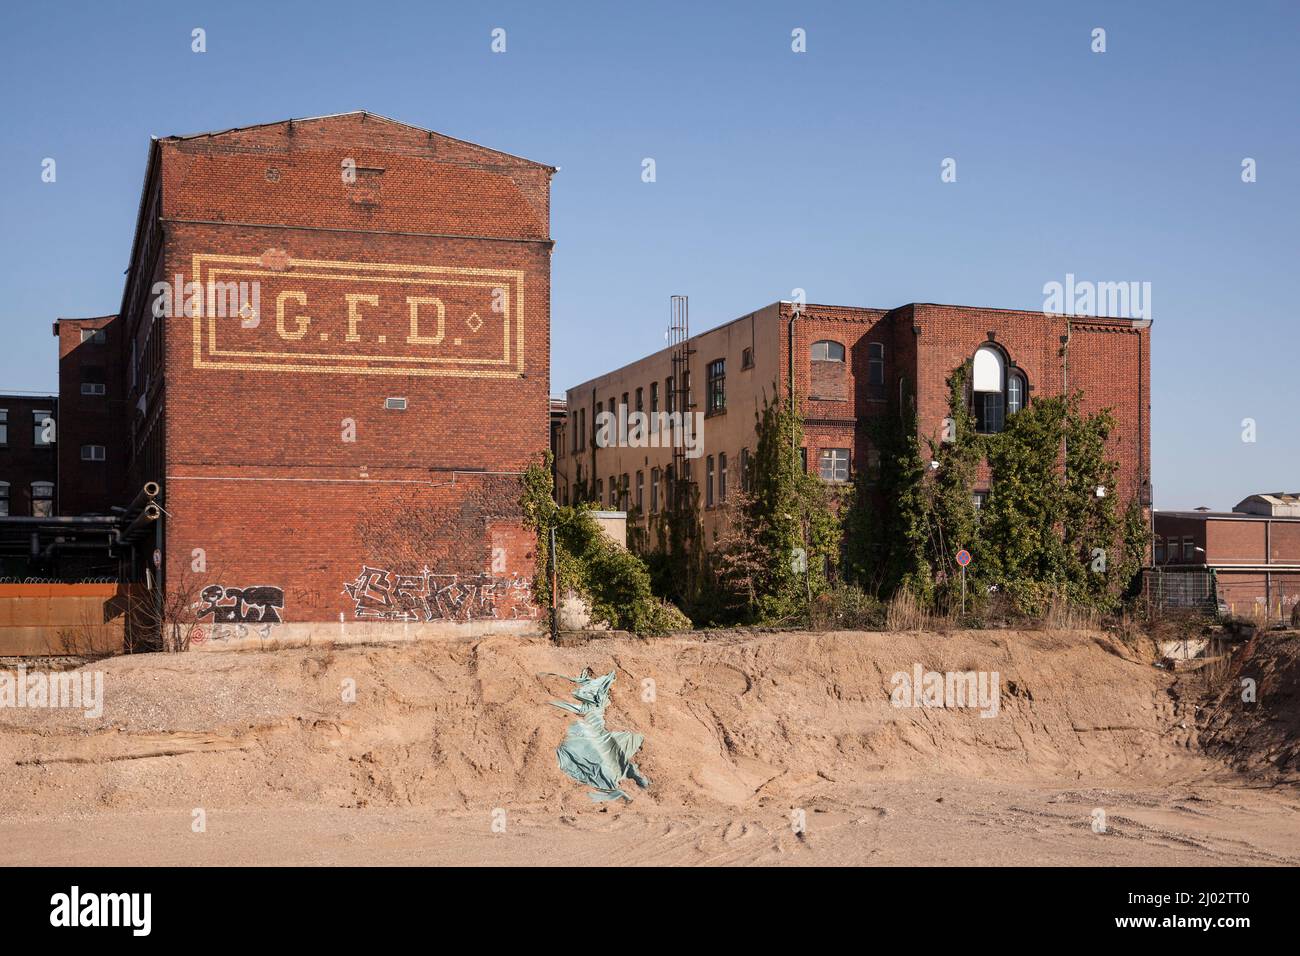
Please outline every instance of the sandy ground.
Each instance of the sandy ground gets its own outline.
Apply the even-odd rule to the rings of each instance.
[[[1294,730],[1268,708],[1291,701],[1296,636],[1242,656],[1263,692],[1245,711],[1226,690],[1241,676],[1228,668],[1192,684],[1100,633],[992,632],[940,634],[831,633],[595,640],[575,648],[506,636],[398,647],[348,647],[121,658],[102,662],[106,705],[97,719],[68,711],[0,709],[0,863],[15,865],[191,864],[962,865],[1295,865],[1300,862],[1300,792],[1293,783]],[[639,763],[653,785],[628,804],[595,804],[556,767],[554,751],[571,716],[547,703],[567,694],[568,683],[544,672],[577,673],[583,666],[618,672],[607,725],[647,735]],[[997,670],[1002,681],[998,715],[987,719],[970,709],[901,708],[890,705],[891,675],[916,663],[932,670]],[[202,809],[207,828],[194,833],[194,809]]]

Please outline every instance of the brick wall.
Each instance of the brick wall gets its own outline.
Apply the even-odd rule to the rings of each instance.
[[[121,325],[115,316],[80,319],[58,319],[53,328],[58,339],[60,407],[58,509],[62,515],[103,514],[129,496],[124,479],[129,449],[124,426],[129,412],[124,388]],[[96,459],[92,446],[104,449],[103,460]]]
[[[172,585],[215,587],[206,619],[216,624],[267,620],[240,604],[243,588],[278,590],[283,621],[401,621],[530,617],[526,588],[533,571],[532,541],[519,524],[517,473],[548,446],[550,168],[361,113],[197,137],[159,141],[142,208],[157,208],[162,229],[155,260],[146,251],[152,223],[142,221],[132,284],[157,281],[257,283],[257,303],[234,315],[151,319],[150,300],[127,288],[128,330],[139,356],[131,406],[146,395],[145,411],[135,413],[133,480],[159,480],[164,488],[166,575]],[[387,407],[387,399],[405,399],[405,409]]]
[[[57,476],[56,444],[43,445],[36,441],[36,412],[42,412],[40,419],[45,419],[47,413],[55,420],[56,428],[54,433],[56,438],[59,413],[57,398],[53,396],[0,395],[0,408],[6,412],[0,453],[0,493],[8,493],[2,499],[11,516],[33,516],[33,483],[41,482],[55,485]]]

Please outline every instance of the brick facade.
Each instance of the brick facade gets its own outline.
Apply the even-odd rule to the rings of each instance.
[[[80,319],[60,319],[53,324],[59,351],[59,389],[61,418],[57,453],[59,458],[58,513],[62,515],[107,514],[112,506],[125,504],[128,445],[126,439],[127,408],[124,394],[121,325],[115,316]]]
[[[13,517],[32,517],[44,508],[49,508],[52,515],[57,509],[54,490],[57,486],[58,468],[56,458],[59,406],[57,396],[0,395],[0,410],[4,411],[0,441],[0,512]],[[41,425],[48,418],[55,426],[47,431]]]
[[[1287,620],[1300,601],[1300,517],[1252,515],[1241,511],[1219,512],[1205,511],[1154,513],[1154,573],[1162,575],[1189,574],[1212,574],[1220,609],[1230,614]],[[1163,588],[1171,590],[1167,580]]]
[[[533,544],[519,523],[517,474],[547,446],[550,288],[549,183],[553,168],[368,114],[355,113],[197,136],[167,138],[153,142],[122,311],[130,491],[151,480],[163,485],[162,570],[171,588],[204,588],[205,639],[229,637],[225,625],[327,621],[382,626],[532,618]],[[230,283],[196,315],[184,313],[185,283]],[[154,318],[160,282],[180,291],[169,317]],[[155,542],[141,541],[135,559],[141,572]],[[280,599],[273,618],[255,604]]]
[[[715,482],[725,455],[733,488],[739,479],[738,465],[744,450],[754,448],[754,414],[768,395],[787,396],[791,370],[805,421],[804,448],[809,471],[829,470],[847,452],[850,473],[873,465],[866,422],[897,407],[903,398],[915,404],[923,450],[928,438],[938,438],[949,411],[948,376],[983,346],[993,346],[1028,386],[1028,400],[1080,389],[1085,412],[1110,408],[1117,422],[1108,446],[1119,467],[1115,492],[1125,504],[1136,496],[1142,505],[1150,506],[1150,322],[914,303],[890,310],[811,304],[802,307],[792,325],[793,303],[780,302],[691,338],[692,400],[697,411],[703,409],[706,368],[717,357],[726,357],[727,422],[706,418],[702,456],[693,466],[692,478],[701,486],[706,538],[721,525],[723,508],[715,485],[715,510],[708,507],[708,461],[714,460]],[[670,350],[664,350],[568,390],[567,435],[559,440],[557,491],[563,501],[582,477],[604,482],[627,473],[634,489],[637,471],[648,476],[670,464],[670,449],[593,448],[595,414],[612,399],[670,375]],[[814,356],[814,345],[831,342],[832,359]],[[987,490],[988,470],[984,465],[978,480]],[[743,368],[743,349],[748,348],[751,368]],[[615,506],[606,486],[601,501]],[[574,427],[585,427],[587,435],[573,436]]]

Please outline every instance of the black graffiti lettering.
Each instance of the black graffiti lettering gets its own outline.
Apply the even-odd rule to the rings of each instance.
[[[279,613],[285,606],[283,590],[279,587],[262,585],[242,588],[229,588],[219,585],[209,585],[200,592],[200,600],[196,617],[201,619],[211,614],[213,623],[222,624],[262,623],[267,624],[283,622]]]

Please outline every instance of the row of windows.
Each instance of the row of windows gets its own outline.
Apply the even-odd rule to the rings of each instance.
[[[638,511],[646,512],[646,473],[639,470],[633,475],[626,474],[596,479],[593,491],[595,500],[611,509],[626,510],[633,504]],[[727,502],[729,486],[728,455],[722,453],[716,456],[710,455],[705,457],[703,494],[705,506],[710,508]],[[818,451],[817,472],[826,482],[843,483],[851,478],[851,454],[849,448],[823,448]],[[663,469],[656,467],[649,472],[649,513],[658,513],[662,505],[667,506],[667,488],[671,484],[673,472],[671,467]],[[750,454],[749,448],[741,448],[739,462],[741,490],[748,491]],[[874,475],[879,466],[879,455],[873,448],[868,450],[868,476]],[[807,448],[800,448],[803,467],[807,469]],[[691,461],[686,460],[685,479],[691,480]],[[563,503],[568,504],[568,487],[562,489]],[[578,466],[577,481],[582,483],[582,468]]]
[[[1154,545],[1155,554],[1154,559],[1156,564],[1171,563],[1198,563],[1197,548],[1194,538],[1190,536],[1177,537],[1172,535],[1168,539],[1156,535]]]
[[[48,517],[53,516],[54,483],[45,481],[37,481],[30,484],[32,508],[32,517]],[[10,484],[6,482],[0,482],[0,516],[10,516]]]
[[[885,380],[885,347],[883,343],[868,343],[867,382],[868,386],[883,387]],[[810,356],[812,362],[845,363],[846,351],[844,344],[831,340],[819,340],[811,345]]]
[[[595,403],[594,415],[597,419],[607,409],[616,415],[620,404],[631,412],[647,412],[656,417],[661,410],[661,394],[664,398],[662,411],[672,414],[681,406],[683,411],[694,408],[690,395],[690,374],[685,371],[680,387],[676,387],[675,377],[670,376],[661,383],[655,380],[649,384],[649,407],[646,406],[646,389],[638,386],[633,393],[623,392],[620,401],[611,395],[607,404],[602,400]],[[720,413],[726,409],[726,370],[725,359],[716,359],[707,365],[706,414]],[[573,431],[570,449],[575,453],[587,448],[588,428],[585,408],[574,409],[572,419]],[[743,353],[742,368],[753,368],[752,350],[746,347]],[[658,428],[657,420],[651,418],[651,430]]]
[[[52,410],[46,409],[40,409],[32,411],[33,421],[33,444],[39,447],[46,447],[52,445],[55,437],[55,423]],[[0,446],[9,444],[9,420],[8,409],[0,408]]]

